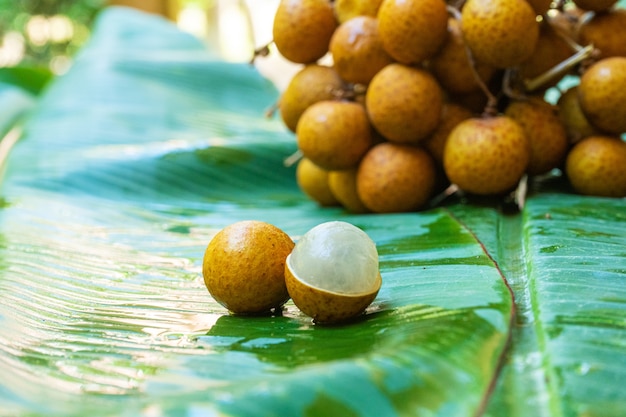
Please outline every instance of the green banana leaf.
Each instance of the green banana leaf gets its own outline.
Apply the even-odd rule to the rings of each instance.
[[[619,384],[626,379],[626,216],[624,201],[576,196],[558,181],[532,190],[521,213],[490,203],[454,200],[427,212],[386,215],[351,215],[338,208],[320,208],[298,190],[293,169],[282,162],[296,150],[294,138],[278,121],[262,114],[278,97],[274,86],[249,65],[220,62],[200,41],[158,18],[121,8],[110,8],[100,15],[92,38],[68,73],[53,80],[38,100],[24,100],[17,128],[9,129],[17,116],[2,124],[5,149],[13,143],[18,127],[22,134],[2,161],[5,171],[0,190],[0,416],[621,416],[626,408],[626,391]],[[278,225],[295,239],[320,222],[339,219],[361,226],[378,245],[383,285],[377,298],[359,320],[339,326],[319,326],[289,302],[281,314],[259,317],[233,317],[209,296],[201,276],[202,253],[213,235],[224,226],[241,219],[259,219]]]

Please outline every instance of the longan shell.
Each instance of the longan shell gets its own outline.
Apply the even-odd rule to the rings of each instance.
[[[290,255],[285,264],[284,276],[287,289],[292,300],[296,306],[304,313],[313,319],[316,323],[323,324],[334,324],[347,321],[355,318],[362,314],[369,305],[373,302],[377,295],[382,284],[382,279],[380,273],[378,275],[378,287],[372,292],[355,295],[340,294],[314,287],[298,279],[290,267]]]
[[[461,27],[466,43],[477,61],[499,68],[515,67],[530,57],[536,46],[539,36],[539,25],[536,19],[536,13],[526,0],[468,0],[464,5],[461,11]]]
[[[568,154],[565,169],[566,174],[573,188],[579,193],[586,195],[613,197],[626,197],[626,143],[619,138],[607,136],[590,136],[577,143]]]
[[[233,223],[220,230],[209,243],[204,254],[202,272],[205,284],[209,292],[214,299],[233,313],[247,315],[267,313],[272,309],[281,307],[289,298],[284,278],[284,268],[287,256],[291,253],[295,245],[291,238],[279,228],[266,222],[254,220],[246,220]]]
[[[510,117],[504,116],[476,118],[468,119],[458,124],[449,135],[444,151],[444,169],[450,181],[466,192],[479,195],[496,195],[509,191],[515,187],[525,172],[530,159],[530,147],[529,142],[522,127]]]
[[[366,94],[365,100],[367,112],[374,128],[389,141],[401,143],[418,143],[432,133],[439,123],[443,104],[443,92],[435,78],[425,70],[411,67],[397,63],[393,63],[380,70],[371,81]]]

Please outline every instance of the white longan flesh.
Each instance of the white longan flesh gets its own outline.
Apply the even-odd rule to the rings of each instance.
[[[372,239],[363,231],[350,223],[339,221],[332,221],[318,225],[310,230],[298,240],[292,253],[290,263],[292,270],[299,280],[311,286],[328,291],[343,294],[362,294],[377,290],[379,283],[379,262],[376,246]]]

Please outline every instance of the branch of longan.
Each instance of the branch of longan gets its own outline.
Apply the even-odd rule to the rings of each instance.
[[[273,40],[268,43],[257,48],[253,51],[253,55],[249,62],[250,65],[253,65],[258,57],[267,57],[270,53],[270,47],[274,42]]]
[[[467,57],[470,64],[470,68],[475,79],[481,90],[487,97],[487,101],[482,115],[489,116],[497,115],[497,99],[489,89],[485,82],[480,76],[476,68],[476,62],[472,52],[465,42],[464,44]],[[458,8],[448,5],[447,8],[449,14],[461,24],[461,14]]]
[[[579,50],[573,55],[533,79],[524,81],[525,89],[530,92],[537,90],[553,79],[569,71],[578,65],[588,60],[594,56],[596,50],[592,45],[588,45]]]

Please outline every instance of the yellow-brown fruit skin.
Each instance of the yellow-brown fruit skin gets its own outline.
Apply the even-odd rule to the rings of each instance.
[[[336,16],[339,23],[342,23],[357,16],[369,16],[376,17],[381,4],[383,0],[335,0],[334,5]]]
[[[572,186],[578,193],[586,195],[621,198],[626,196],[626,143],[619,138],[604,136],[590,136],[577,143],[568,154],[565,167],[566,174]]]
[[[380,213],[404,212],[415,211],[424,208],[428,201],[432,197],[436,183],[436,170],[434,161],[427,151],[419,147],[388,142],[384,142],[376,145],[366,154],[358,168],[357,177],[357,192],[364,205],[373,212]]]
[[[453,102],[447,102],[443,107],[441,121],[437,128],[435,130],[424,142],[424,147],[427,149],[438,165],[443,166],[443,153],[445,148],[445,144],[450,133],[459,123],[472,117],[473,113],[468,109],[460,105]]]
[[[536,46],[539,36],[539,25],[536,19],[536,13],[525,0],[467,0],[461,11],[461,27],[466,43],[477,61],[499,68],[513,67],[522,63],[531,56]]]
[[[283,57],[292,62],[306,64],[315,62],[327,53],[330,40],[337,24],[332,4],[327,0],[281,0],[274,16],[273,29],[273,39],[276,47]]]
[[[418,143],[434,131],[440,120],[443,103],[443,91],[433,76],[428,72],[422,69],[409,67],[402,64],[394,63],[385,67],[374,76],[367,90],[365,99],[367,112],[372,124],[378,132],[390,141],[401,143]]]
[[[329,171],[319,167],[306,158],[301,158],[296,168],[296,180],[300,190],[306,194],[311,199],[315,201],[321,206],[326,207],[339,205],[339,202],[336,198],[330,187],[329,176]]]
[[[579,99],[582,110],[592,124],[603,131],[614,134],[620,134],[626,131],[626,57],[609,57],[596,62],[581,76],[578,88]]]
[[[540,27],[540,33],[538,42],[531,56],[520,65],[519,71],[522,78],[529,80],[542,74],[571,56],[574,52],[564,39],[562,38],[550,24],[544,22]],[[544,89],[553,86],[565,75],[560,73],[561,77],[557,76],[543,86]]]
[[[310,64],[305,66],[293,76],[289,83],[283,92],[278,104],[279,113],[286,127],[294,133],[296,130],[297,124],[302,114],[308,107],[317,102],[327,100],[332,100],[338,91],[342,90],[344,84],[342,80],[334,69],[330,67],[316,64]]]
[[[370,16],[357,16],[341,24],[331,38],[329,49],[333,58],[334,68],[342,79],[351,83],[368,84],[376,73],[393,61],[383,47],[379,37],[377,19]]]
[[[356,184],[357,168],[353,169],[332,171],[328,172],[328,185],[333,195],[342,206],[348,211],[352,213],[366,213],[370,211],[367,208],[363,203],[358,195]]]
[[[509,191],[515,187],[525,172],[530,159],[530,148],[528,140],[521,126],[511,118],[504,116],[482,118],[472,118],[459,123],[449,135],[444,151],[444,169],[450,181],[466,192],[479,195],[498,195]]]
[[[584,10],[593,11],[599,11],[606,10],[610,8],[617,3],[618,0],[573,0],[574,4],[580,8]]]
[[[569,143],[573,144],[588,136],[601,135],[601,132],[591,124],[580,107],[578,96],[577,86],[573,86],[562,93],[557,102],[559,109],[559,117],[565,128]]]
[[[360,316],[375,299],[379,291],[382,281],[379,273],[379,287],[374,291],[366,294],[354,295],[339,294],[312,287],[298,280],[291,271],[288,260],[286,264],[284,273],[286,285],[288,292],[294,303],[302,312],[312,318],[316,324],[337,324],[346,322]]]
[[[205,284],[212,297],[232,313],[244,315],[264,314],[283,305],[289,298],[284,278],[284,267],[287,257],[295,246],[293,241],[285,232],[273,225],[255,220],[246,220],[231,224],[218,232],[209,243],[205,251],[202,271]]]
[[[406,64],[414,64],[419,63],[433,56],[443,44],[447,35],[447,26],[448,16],[445,0],[407,0],[402,2],[395,0],[383,0],[377,16],[379,23],[379,33],[383,44],[388,53],[398,62]]]
[[[505,115],[515,120],[523,128],[530,145],[530,158],[526,172],[531,175],[545,174],[553,169],[561,167],[569,147],[566,131],[554,107],[538,97],[532,97],[526,100],[513,101],[505,110]]]
[[[452,94],[464,94],[479,90],[480,86],[476,80],[464,42],[459,23],[456,19],[450,18],[448,25],[448,33],[445,42],[438,52],[429,62],[428,67],[441,85],[446,91]],[[487,83],[494,74],[496,70],[492,67],[484,64],[480,62],[476,62],[475,68],[476,72],[483,81]]]
[[[552,3],[552,0],[526,0],[531,6],[537,15],[543,15],[549,10]]]
[[[372,129],[365,110],[361,104],[344,101],[321,101],[309,107],[302,115],[296,130],[296,136],[298,147],[304,156],[320,167],[329,170],[349,169],[356,167],[363,156],[373,144]]]
[[[598,59],[616,56],[626,56],[626,10],[616,8],[606,12],[589,13],[583,17],[578,30],[578,40],[581,45],[585,45],[592,44],[599,52]]]

